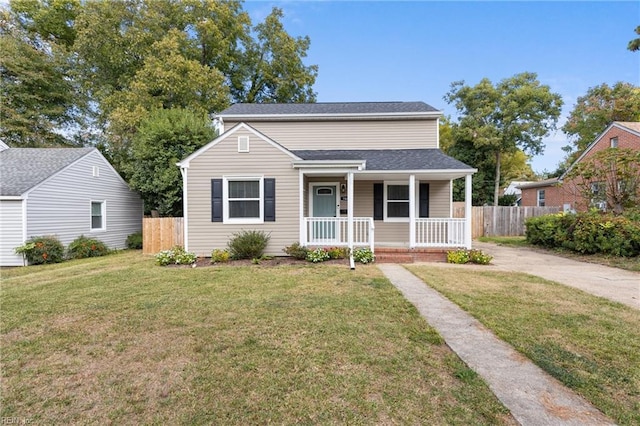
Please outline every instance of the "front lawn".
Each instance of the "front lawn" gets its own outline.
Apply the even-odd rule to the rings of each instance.
[[[441,267],[412,265],[408,268],[429,285],[443,294],[471,314],[502,339],[532,360],[543,369],[580,394],[619,424],[640,425],[640,312],[632,308],[594,296],[578,290],[526,274],[471,270],[465,267]]]
[[[0,339],[2,369],[1,392],[2,417],[38,424],[425,424],[515,424],[511,416],[476,375],[456,357],[437,334],[373,265],[359,266],[352,272],[346,266],[312,265],[265,267],[260,265],[195,268],[162,268],[136,251],[60,264],[2,271]]]

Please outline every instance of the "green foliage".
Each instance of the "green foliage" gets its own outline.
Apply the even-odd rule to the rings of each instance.
[[[69,244],[67,251],[67,256],[72,259],[78,259],[103,256],[109,253],[108,247],[102,242],[96,239],[89,238],[81,235]]]
[[[315,263],[323,262],[328,260],[331,258],[328,252],[323,248],[322,247],[318,247],[318,248],[309,251],[306,258],[307,261]]]
[[[494,86],[490,79],[484,78],[475,87],[466,86],[463,81],[454,82],[444,100],[454,105],[460,115],[458,123],[454,124],[454,134],[456,139],[472,142],[473,148],[487,151],[487,160],[493,156],[495,168],[493,202],[497,205],[501,180],[501,164],[503,154],[512,154],[519,149],[529,154],[540,154],[544,147],[542,139],[554,129],[561,112],[562,100],[559,94],[551,92],[549,86],[541,85],[535,73],[525,72],[503,80]]]
[[[182,194],[182,183],[180,170],[175,164],[213,139],[215,135],[206,116],[199,116],[190,111],[182,109],[161,109],[153,112],[143,121],[131,147],[131,159],[125,166],[131,187],[140,192],[145,204],[145,208],[157,210],[161,216],[182,216],[183,211]]]
[[[240,232],[233,234],[227,245],[232,259],[247,259],[260,258],[263,254],[267,246],[270,239],[270,235],[262,231],[248,231],[244,230]]]
[[[131,234],[127,237],[126,242],[127,247],[130,249],[142,249],[143,247],[143,237],[142,232],[136,232],[138,233]]]
[[[308,248],[299,244],[299,242],[295,242],[289,246],[285,247],[283,250],[286,254],[296,259],[301,260],[305,260],[309,252]]]
[[[633,39],[628,43],[627,49],[633,52],[638,51],[640,50],[640,37]],[[635,27],[635,33],[640,36],[640,26]]]
[[[53,236],[39,236],[31,238],[23,245],[15,249],[16,254],[21,254],[27,259],[28,263],[33,265],[42,264],[58,263],[64,261],[64,247],[57,237]]]
[[[480,250],[476,249],[469,250],[465,249],[458,249],[458,250],[447,251],[447,262],[455,264],[462,264],[471,263],[485,265],[489,264],[493,258],[491,255],[486,254]]]
[[[375,256],[370,248],[359,247],[353,250],[353,255],[354,261],[365,264],[372,263],[375,261]]]
[[[629,257],[640,255],[640,223],[637,219],[638,213],[633,210],[628,216],[618,215],[596,211],[592,211],[584,213],[547,215],[529,219],[525,222],[526,228],[526,237],[528,242],[550,248],[564,248],[585,254],[593,254],[597,253],[614,256]]]
[[[561,129],[571,138],[573,147],[567,147],[567,151],[573,148],[577,156],[604,131],[609,124],[614,121],[640,121],[640,88],[630,83],[618,82],[611,87],[605,83],[588,89],[587,93],[578,99],[574,108],[571,112],[566,123]]]
[[[503,206],[513,206],[516,204],[518,197],[516,194],[508,194],[506,195],[500,196],[498,200],[498,205]]]
[[[155,256],[156,263],[161,266],[166,266],[170,264],[183,265],[192,265],[196,263],[197,258],[195,254],[190,252],[186,252],[182,246],[174,246],[172,249],[159,252]]]
[[[211,254],[211,263],[225,263],[229,261],[230,259],[230,254],[228,250],[224,249],[214,249]]]
[[[348,247],[331,247],[326,249],[326,250],[329,255],[330,259],[345,259],[345,258],[349,257],[350,251]]]

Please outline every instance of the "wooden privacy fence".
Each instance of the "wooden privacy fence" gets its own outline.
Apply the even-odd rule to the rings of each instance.
[[[556,213],[563,209],[560,207],[540,207],[500,206],[481,206],[472,208],[472,238],[477,238],[483,236],[521,236],[525,234],[525,228],[524,223],[527,218]],[[464,203],[454,203],[454,217],[465,217]]]
[[[162,218],[143,218],[143,254],[155,254],[161,251],[170,249],[176,245],[184,246],[184,230],[182,217],[166,217]]]

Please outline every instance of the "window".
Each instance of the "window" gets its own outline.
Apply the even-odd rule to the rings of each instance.
[[[100,175],[100,171],[99,166],[92,166],[92,176],[95,177],[99,177]]]
[[[618,146],[618,137],[614,137],[610,139],[610,147],[613,148],[617,148]]]
[[[596,207],[602,210],[606,210],[606,186],[605,182],[591,182],[591,190],[592,196],[591,201],[591,205]]]
[[[249,137],[247,136],[239,136],[238,139],[238,152],[249,152]]]
[[[407,222],[409,218],[409,185],[404,182],[373,183],[373,216],[374,220],[381,220],[393,222]],[[430,184],[426,182],[418,182],[416,186],[416,217],[425,218],[429,218],[429,212]]]
[[[546,206],[545,205],[545,190],[543,189],[537,191],[537,206],[542,207]]]
[[[91,201],[91,231],[105,230],[106,226],[105,219],[105,201]]]
[[[401,184],[386,184],[386,197],[385,208],[386,212],[385,217],[388,219],[394,219],[409,218],[409,185]]]
[[[211,179],[211,221],[229,223],[258,223],[275,221],[275,179],[259,177],[224,177],[223,179]]]

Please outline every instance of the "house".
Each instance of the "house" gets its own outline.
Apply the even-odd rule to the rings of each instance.
[[[597,152],[610,148],[623,148],[640,150],[640,122],[613,122],[599,135],[571,165],[563,175],[558,178],[548,179],[543,181],[520,185],[523,206],[555,206],[562,207],[566,211],[583,211],[594,205],[594,199],[585,200],[579,190],[576,180],[570,177],[571,170],[578,164],[593,156]],[[594,196],[597,191],[597,184],[594,188]],[[602,207],[600,203],[595,202],[598,206]]]
[[[233,234],[243,230],[260,230],[271,234],[267,254],[282,255],[282,249],[296,242],[306,246],[391,247],[410,249],[468,247],[472,244],[470,220],[452,218],[452,180],[465,178],[467,219],[471,216],[471,176],[477,170],[440,152],[438,125],[442,113],[423,102],[371,102],[360,103],[268,104],[236,104],[220,113],[216,119],[221,133],[216,139],[178,163],[183,177],[186,249],[202,256],[208,256],[214,248],[224,248]]]
[[[516,200],[514,205],[521,206],[521,198],[522,198],[520,186],[525,184],[534,183],[531,181],[511,181],[507,187],[503,191],[503,196],[510,195],[516,195]]]
[[[130,190],[126,183],[96,148],[10,148],[3,143],[0,152],[0,266],[23,266],[23,258],[14,253],[14,249],[35,236],[56,235],[63,244],[67,245],[80,235],[99,239],[112,249],[126,248],[127,235],[141,231],[143,210],[142,202],[138,194]]]

